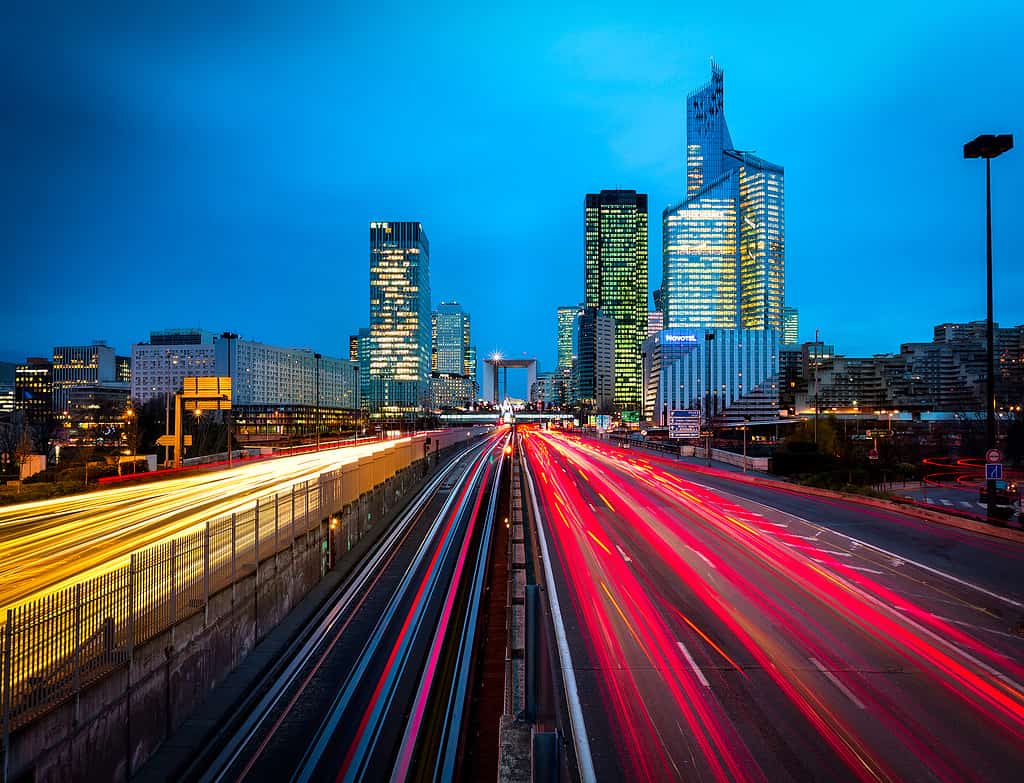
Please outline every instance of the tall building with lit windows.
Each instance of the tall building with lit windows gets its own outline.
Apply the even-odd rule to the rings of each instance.
[[[431,404],[432,408],[455,407],[468,407],[476,398],[476,349],[471,344],[471,316],[455,301],[441,303],[431,315],[432,347],[431,358]]]
[[[687,145],[686,198],[663,211],[663,301],[666,327],[763,329],[781,331],[783,324],[784,271],[784,168],[734,148],[724,114],[723,71],[713,62],[711,80],[687,97]]]
[[[429,242],[420,222],[370,222],[370,317],[367,374],[368,408],[374,412],[418,411],[427,403],[432,347],[429,269]]]
[[[613,320],[615,337],[614,406],[621,412],[639,412],[642,406],[643,392],[642,342],[647,336],[648,294],[648,197],[633,190],[603,190],[596,194],[587,194],[585,200],[585,279],[584,283],[585,307],[598,308]]]
[[[797,307],[785,306],[783,310],[782,345],[796,345],[799,340],[799,315]]]

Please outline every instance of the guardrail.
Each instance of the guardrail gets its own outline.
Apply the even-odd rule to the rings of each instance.
[[[135,648],[201,611],[208,615],[211,596],[254,574],[258,588],[261,563],[291,548],[293,559],[295,541],[316,531],[326,540],[329,518],[403,469],[422,459],[428,451],[425,435],[381,444],[383,448],[308,481],[292,484],[290,490],[261,496],[239,512],[213,518],[185,533],[131,554],[127,564],[8,609],[0,627],[0,712],[4,763],[9,757],[10,733],[60,704],[75,698],[76,718],[79,698],[84,688],[122,666],[131,665]],[[350,529],[335,530],[342,553],[351,549],[371,528],[357,517]],[[431,453],[472,436],[470,432],[432,433]]]

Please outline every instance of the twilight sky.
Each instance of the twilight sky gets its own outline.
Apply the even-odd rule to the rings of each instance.
[[[710,56],[725,68],[725,109],[735,144],[786,167],[787,302],[801,309],[801,339],[812,339],[815,326],[840,352],[856,355],[898,350],[899,342],[930,339],[933,323],[984,318],[984,164],[962,159],[962,143],[982,132],[1016,132],[1018,148],[994,162],[995,314],[1002,325],[1024,323],[1024,238],[1019,217],[1024,169],[1024,7],[1016,0],[993,0],[982,13],[953,2],[824,4],[708,3],[515,3],[504,9],[475,3],[115,2],[24,3],[10,9],[0,34],[0,90],[6,108],[0,126],[0,238],[6,322],[0,341],[0,360],[49,354],[54,345],[105,339],[125,354],[152,329],[192,325],[347,357],[347,336],[368,321],[368,223],[372,220],[422,220],[430,239],[432,301],[457,299],[470,311],[481,358],[493,350],[539,357],[542,370],[555,366],[555,308],[582,298],[583,194],[608,187],[634,188],[650,195],[650,288],[661,280],[661,210],[684,194],[684,95],[708,80]]]

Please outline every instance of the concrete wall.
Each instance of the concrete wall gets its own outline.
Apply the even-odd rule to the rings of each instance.
[[[356,567],[372,542],[386,530],[385,519],[426,476],[421,435],[393,465],[405,465],[394,474],[366,490],[332,514],[336,521],[333,530],[326,512],[318,528],[295,539],[291,547],[261,561],[258,569],[211,597],[208,606],[133,651],[130,662],[12,734],[7,778],[11,781],[126,780],[204,699],[208,691],[224,679],[274,626],[321,580],[327,564],[320,543],[329,540],[336,568],[347,570]],[[430,468],[448,460],[467,440],[464,435],[433,437],[430,452]]]

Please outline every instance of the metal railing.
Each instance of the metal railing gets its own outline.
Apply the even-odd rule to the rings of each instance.
[[[208,622],[210,597],[254,573],[258,590],[261,563],[273,557],[276,577],[277,554],[291,548],[294,566],[296,540],[317,530],[317,545],[328,530],[325,520],[340,510],[342,473],[340,469],[292,486],[289,492],[264,495],[237,512],[209,520],[184,533],[131,554],[129,563],[9,609],[0,626],[0,710],[2,715],[3,755],[6,766],[11,732],[57,706],[74,698],[77,718],[82,689],[120,667],[131,665],[134,649],[201,611]],[[369,521],[356,516],[349,526],[335,531],[341,552],[351,549],[370,528]],[[319,546],[304,549],[320,558]]]

